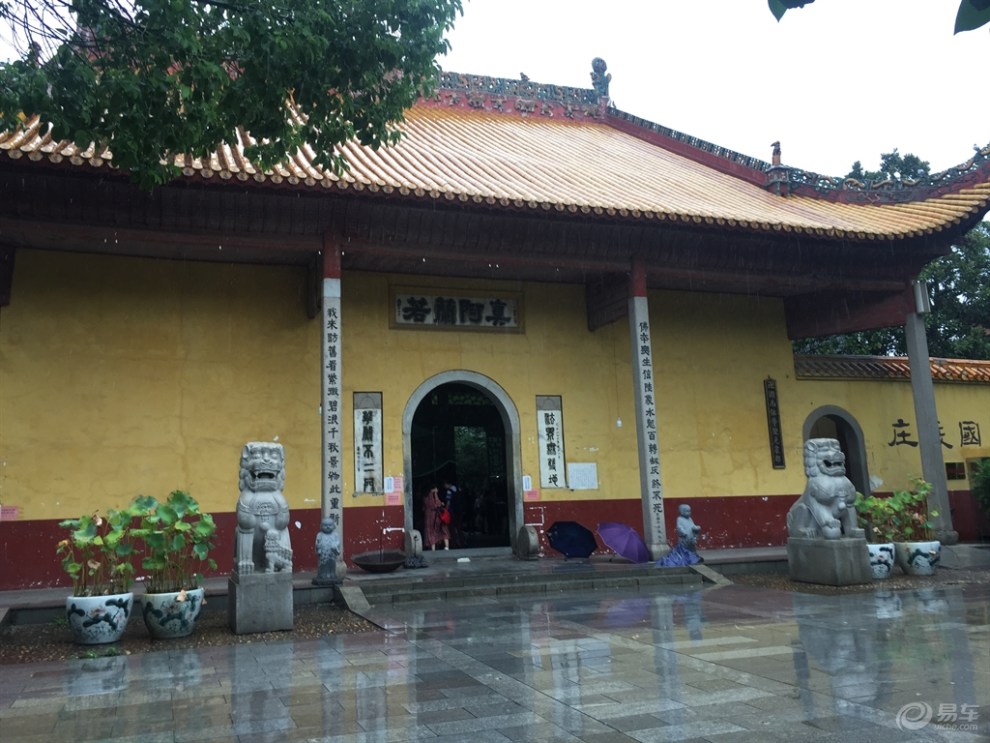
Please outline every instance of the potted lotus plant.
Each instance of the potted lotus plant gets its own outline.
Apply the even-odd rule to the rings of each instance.
[[[192,633],[205,600],[201,570],[204,566],[216,570],[216,561],[210,557],[216,526],[211,513],[202,513],[197,500],[183,490],[174,490],[164,502],[150,496],[138,496],[134,502],[135,511],[139,514],[140,522],[134,533],[141,546],[143,557],[141,565],[147,573],[145,594],[141,597],[142,615],[151,636],[157,638],[183,637]]]
[[[881,580],[890,578],[895,562],[895,552],[893,540],[892,503],[890,498],[872,495],[864,496],[856,492],[855,507],[859,526],[864,529],[867,540],[867,545],[872,575],[874,579]]]
[[[98,513],[61,521],[59,526],[68,530],[68,536],[57,544],[56,553],[73,586],[72,595],[66,599],[67,620],[75,642],[86,645],[109,643],[119,640],[125,630],[133,605],[134,567],[132,561],[134,550],[132,524],[134,514],[131,508],[108,510],[103,516]]]
[[[931,520],[939,515],[937,511],[928,509],[928,498],[933,485],[919,478],[911,479],[911,488],[902,490],[896,490],[886,497],[857,498],[856,506],[858,513],[861,506],[868,522],[868,527],[880,540],[888,540],[893,543],[895,560],[905,573],[911,575],[932,575],[940,556],[941,543],[933,538],[932,530],[934,525]]]

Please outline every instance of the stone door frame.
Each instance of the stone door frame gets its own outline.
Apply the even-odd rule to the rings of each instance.
[[[458,383],[472,387],[486,396],[498,411],[505,433],[506,461],[506,487],[507,491],[510,545],[514,545],[518,531],[524,522],[523,515],[521,445],[519,416],[515,404],[503,388],[492,379],[480,373],[464,370],[440,372],[422,382],[410,396],[403,411],[402,427],[404,483],[404,526],[408,535],[412,532],[416,496],[413,492],[412,449],[411,439],[413,419],[419,407],[434,389],[450,383]]]
[[[864,496],[868,496],[872,489],[867,463],[867,458],[864,433],[857,420],[849,412],[838,406],[832,405],[824,405],[812,411],[804,420],[802,442],[807,441],[811,436],[811,432],[815,424],[824,417],[832,419],[845,436],[848,449],[846,466],[847,470],[847,477],[857,485],[857,489],[861,491]]]

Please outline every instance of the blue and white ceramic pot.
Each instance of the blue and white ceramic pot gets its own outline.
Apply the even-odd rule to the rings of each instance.
[[[895,542],[895,558],[897,563],[907,575],[925,576],[933,575],[940,556],[941,542],[937,541]]]
[[[204,588],[198,588],[175,592],[151,594],[146,593],[141,598],[141,610],[145,623],[152,638],[163,639],[185,637],[193,632],[204,602]]]
[[[889,578],[893,569],[895,561],[893,543],[881,543],[877,544],[869,543],[867,544],[872,575],[875,580],[881,580]]]
[[[133,606],[133,592],[123,594],[98,596],[69,596],[66,600],[66,613],[69,626],[75,643],[87,645],[104,644],[118,641],[125,631]]]

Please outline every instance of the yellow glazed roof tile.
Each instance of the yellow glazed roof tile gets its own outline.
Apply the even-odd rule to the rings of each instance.
[[[314,152],[308,147],[269,171],[261,171],[243,156],[247,135],[239,131],[237,143],[223,146],[208,158],[176,158],[184,179],[251,181],[300,188],[365,189],[395,197],[458,200],[504,208],[553,210],[569,214],[613,216],[628,219],[667,219],[685,223],[863,239],[892,239],[935,232],[978,217],[990,209],[990,147],[933,187],[913,190],[898,200],[870,194],[878,203],[809,186],[791,188],[785,197],[768,188],[767,164],[751,158],[741,166],[724,157],[720,147],[714,153],[666,136],[658,127],[617,112],[569,117],[547,107],[548,115],[505,113],[483,106],[472,108],[438,100],[413,106],[401,127],[404,136],[397,145],[373,150],[349,142],[340,149],[350,168],[338,177],[313,164]],[[12,159],[26,158],[95,168],[112,167],[112,153],[51,140],[47,128],[34,117],[21,130],[0,135],[0,148]]]

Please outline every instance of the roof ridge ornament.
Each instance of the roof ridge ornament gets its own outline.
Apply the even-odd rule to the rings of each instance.
[[[767,189],[783,195],[790,193],[813,194],[817,196],[834,197],[853,203],[904,203],[928,197],[933,194],[941,195],[963,186],[968,182],[979,182],[990,169],[990,143],[982,147],[974,145],[974,155],[965,162],[942,171],[928,175],[918,172],[915,176],[885,177],[881,180],[862,181],[851,177],[832,177],[779,164],[779,143],[774,143],[773,164],[765,168],[767,175]]]
[[[766,169],[767,175],[767,181],[766,188],[780,196],[787,196],[790,191],[790,172],[792,168],[782,165],[781,144],[779,140],[771,143],[772,151],[771,165]]]
[[[606,72],[607,65],[604,59],[600,57],[596,57],[591,61],[592,69],[590,75],[593,88],[597,96],[599,116],[604,117],[610,101],[609,92],[609,87],[611,79],[611,74]]]

